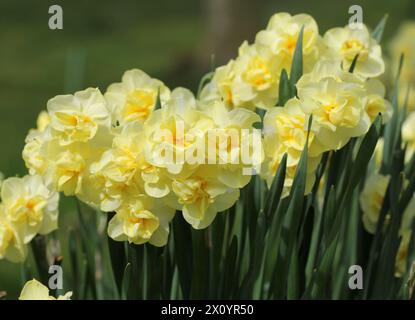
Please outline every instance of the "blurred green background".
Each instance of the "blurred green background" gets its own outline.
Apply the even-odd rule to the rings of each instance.
[[[21,155],[27,130],[35,126],[36,115],[46,106],[47,100],[58,94],[69,93],[91,86],[105,90],[110,83],[119,81],[124,71],[133,68],[140,68],[152,76],[162,79],[169,87],[183,86],[195,90],[202,75],[210,70],[211,56],[215,54],[215,65],[222,64],[235,55],[241,42],[246,39],[252,41],[257,31],[265,27],[268,19],[274,12],[309,13],[316,19],[322,33],[332,27],[346,25],[349,19],[348,8],[354,4],[360,4],[363,9],[365,23],[373,28],[386,12],[390,15],[385,33],[386,39],[391,37],[403,20],[415,17],[415,0],[373,0],[361,1],[297,0],[293,1],[279,0],[162,0],[84,1],[2,0],[0,7],[0,170],[5,176],[24,175],[26,171]],[[0,291],[8,291],[10,299],[16,297],[21,288],[19,277],[21,267],[0,260]],[[49,30],[48,25],[48,8],[55,3],[63,7],[64,30]],[[67,199],[62,211],[72,210]],[[65,233],[71,221],[60,224]]]

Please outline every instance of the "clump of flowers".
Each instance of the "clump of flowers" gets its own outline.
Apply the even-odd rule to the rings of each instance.
[[[52,98],[39,116],[36,129],[29,130],[22,155],[30,174],[22,178],[9,178],[2,183],[0,213],[0,257],[19,263],[26,258],[26,246],[36,234],[46,235],[57,228],[58,192],[72,196],[97,210],[111,214],[106,231],[111,239],[136,245],[149,244],[160,248],[168,243],[172,222],[179,214],[194,229],[208,229],[217,218],[224,229],[210,228],[206,231],[206,243],[189,251],[208,250],[218,245],[213,233],[226,233],[214,255],[227,253],[229,261],[215,265],[217,257],[209,257],[209,267],[221,268],[239,255],[243,265],[250,263],[246,276],[238,275],[236,282],[243,278],[241,289],[252,284],[255,267],[251,260],[264,261],[261,286],[266,282],[269,289],[260,290],[260,295],[274,286],[274,271],[268,269],[278,263],[288,272],[290,263],[297,263],[299,251],[313,243],[305,274],[310,285],[306,293],[312,295],[324,289],[312,283],[327,270],[326,262],[333,259],[333,269],[345,261],[355,263],[357,252],[343,254],[347,243],[359,242],[349,238],[349,228],[356,231],[361,222],[368,233],[382,238],[393,221],[399,235],[388,235],[396,241],[394,278],[407,273],[415,201],[410,191],[411,160],[415,151],[414,112],[404,119],[400,110],[386,99],[386,89],[380,79],[386,69],[379,38],[362,24],[331,29],[321,36],[316,22],[310,15],[279,13],[272,16],[266,28],[258,32],[253,43],[243,42],[236,57],[223,66],[216,68],[197,96],[185,88],[170,89],[162,82],[137,69],[125,71],[120,83],[111,84],[105,92],[92,88]],[[379,236],[380,214],[392,183],[402,217],[400,226],[388,212]],[[48,289],[34,280],[26,284],[21,299],[50,299]],[[163,268],[175,267],[176,260],[169,261],[169,254],[175,250],[176,243],[165,248]],[[145,250],[128,254],[128,260],[143,257],[150,259],[156,251]],[[195,234],[178,234],[181,226],[174,225],[175,240],[185,242]],[[216,217],[234,207],[243,217]],[[310,240],[299,234],[308,230],[310,220],[317,229],[310,230]],[[403,77],[408,88],[412,82],[409,70]],[[269,291],[270,297],[280,298],[280,293]],[[253,241],[270,241],[262,247]],[[396,39],[392,48],[398,48],[402,43]],[[286,296],[295,295],[297,290],[290,289]],[[375,249],[369,259],[378,259]],[[182,275],[183,267],[187,262],[176,269]],[[374,151],[374,162],[367,166]],[[249,259],[240,256],[246,250]],[[128,264],[123,272],[128,275]]]
[[[391,106],[384,97],[385,91],[380,81],[371,78],[381,75],[384,69],[380,46],[370,35],[365,27],[353,31],[348,27],[329,30],[324,36],[320,36],[317,24],[312,17],[304,14],[292,16],[281,12],[271,18],[266,29],[259,32],[253,44],[242,43],[238,57],[224,66],[217,68],[211,80],[203,89],[199,99],[186,89],[180,88],[170,91],[162,82],[137,69],[126,71],[121,82],[110,85],[104,95],[97,89],[90,88],[71,95],[58,96],[48,101],[47,112],[40,115],[38,129],[30,131],[22,154],[30,173],[41,175],[52,190],[76,196],[82,201],[105,212],[116,212],[109,224],[108,232],[112,239],[140,244],[147,242],[160,246],[167,244],[169,224],[177,211],[181,211],[186,221],[197,229],[205,228],[211,224],[217,214],[233,206],[240,196],[240,189],[247,185],[251,176],[245,173],[242,152],[244,148],[257,167],[263,162],[261,175],[270,185],[284,155],[288,154],[287,169],[283,197],[289,194],[302,151],[309,136],[306,194],[314,184],[315,172],[324,152],[341,149],[351,138],[364,135],[378,113],[383,113],[385,122],[391,115]],[[282,106],[277,106],[279,98],[280,75],[283,70],[290,72],[300,34],[305,72],[296,85],[297,97],[291,98]],[[256,150],[247,142],[254,138],[254,134],[245,132],[261,120],[254,111],[257,108],[267,109],[263,124],[264,149]],[[355,57],[358,57],[354,72],[348,71]],[[311,114],[314,120],[309,133],[307,127]]]

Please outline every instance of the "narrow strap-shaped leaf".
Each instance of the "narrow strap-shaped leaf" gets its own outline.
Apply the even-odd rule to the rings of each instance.
[[[156,102],[154,108],[154,110],[157,110],[161,108],[162,107],[160,93],[160,88],[158,88]]]
[[[309,133],[307,134],[307,138],[296,172],[294,180],[289,197],[289,202],[287,211],[282,222],[281,237],[281,241],[279,244],[276,266],[276,270],[274,274],[278,274],[278,276],[273,276],[274,279],[272,289],[277,298],[283,298],[285,295],[285,290],[287,279],[279,275],[283,274],[287,274],[292,256],[293,249],[300,225],[303,213],[304,196],[306,183],[307,170]],[[310,117],[308,127],[308,132],[310,132],[312,121],[312,117]]]
[[[358,62],[359,54],[357,54],[354,58],[349,68],[349,73],[353,73],[357,63]]]
[[[267,221],[270,222],[272,218],[271,214],[274,214],[279,204],[284,185],[285,178],[286,172],[287,154],[284,154],[283,158],[279,166],[275,175],[270,189],[267,194],[264,211]]]
[[[111,266],[115,282],[118,289],[118,294],[122,295],[121,294],[122,290],[122,280],[124,275],[127,262],[125,252],[125,246],[124,242],[116,241],[111,238],[107,235],[108,246]],[[110,213],[108,215],[108,222],[115,215]]]
[[[131,281],[131,263],[127,263],[127,264],[124,269],[122,280],[122,284],[121,289],[122,287],[121,294],[121,298],[122,300],[126,300],[128,296],[128,293]]]
[[[176,215],[173,221],[173,234],[175,249],[175,256],[177,264],[178,269],[179,279],[181,286],[184,298],[187,299],[190,297],[191,282],[192,276],[192,269],[193,267],[192,262],[193,258],[192,251],[192,244],[191,231],[188,225],[180,213]]]
[[[190,298],[193,299],[202,299],[206,297],[208,287],[209,279],[209,253],[206,241],[206,230],[192,230],[192,236],[193,258],[193,272],[192,276]]]
[[[283,107],[288,100],[293,97],[293,94],[291,88],[291,84],[286,69],[283,69],[280,75],[279,90],[279,99],[277,105],[277,106],[282,107]]]
[[[381,42],[384,31],[388,17],[387,13],[381,20],[373,31],[372,33],[372,37],[379,43]]]
[[[209,72],[203,76],[199,83],[197,93],[197,97],[199,98],[203,88],[204,88],[205,85],[211,81],[214,75],[214,74],[213,70],[212,72]]]
[[[292,89],[294,89],[294,91],[290,93],[294,96],[296,95],[296,90],[295,86],[301,77],[303,73],[303,48],[302,43],[303,45],[303,41],[304,25],[299,33],[293,57],[290,75],[290,80]]]
[[[46,236],[38,235],[31,241],[31,246],[35,261],[39,276],[40,280],[43,284],[47,284],[49,279],[49,264],[47,259],[46,248]]]
[[[237,285],[236,280],[237,280],[235,272],[235,265],[237,260],[238,246],[238,242],[236,236],[234,236],[228,249],[225,258],[224,262],[223,279],[223,283],[221,296],[223,299],[227,299],[231,298],[231,294],[233,289],[233,286]]]

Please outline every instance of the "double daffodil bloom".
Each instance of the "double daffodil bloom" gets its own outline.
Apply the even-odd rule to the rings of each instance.
[[[115,83],[109,86],[105,94],[105,97],[112,114],[112,122],[121,126],[135,121],[144,122],[149,116],[154,109],[159,93],[161,105],[164,105],[170,96],[170,90],[160,81],[149,76],[141,70],[137,69],[133,69],[125,72],[120,83]]]
[[[174,216],[175,210],[171,208],[166,207],[162,201],[153,199],[143,194],[141,194],[122,203],[116,214],[109,223],[108,228],[108,235],[116,241],[127,241],[136,244],[142,244],[148,242],[155,246],[164,246],[167,242],[169,231],[169,223]]]
[[[2,183],[1,194],[3,210],[4,214],[9,222],[16,226],[21,230],[24,244],[30,242],[37,233],[43,234],[47,234],[56,229],[57,229],[59,193],[48,190],[40,176],[35,175],[31,176],[26,176],[22,178],[11,178],[7,179]]]
[[[362,78],[373,78],[382,75],[385,70],[385,64],[382,55],[382,50],[380,46],[377,42],[371,35],[367,28],[364,24],[359,24],[352,27],[349,25],[343,28],[334,28],[327,31],[323,37],[323,55],[325,58],[338,60],[342,65],[344,70],[348,71],[355,57],[358,56],[356,65],[354,69],[353,73]]]
[[[67,145],[76,142],[86,142],[92,139],[96,134],[100,125],[108,126],[110,121],[110,116],[105,99],[98,89],[90,88],[77,92],[73,95],[65,95],[57,96],[48,101],[47,107],[50,118],[51,135],[57,139],[61,145]]]
[[[281,61],[281,67],[290,72],[294,53],[301,30],[304,26],[302,48],[304,69],[306,72],[310,71],[318,59],[321,43],[321,39],[316,21],[309,15],[305,14],[291,15],[288,13],[276,13],[270,19],[267,28],[259,32],[256,36],[255,43],[260,46],[269,48],[273,54],[275,58]]]

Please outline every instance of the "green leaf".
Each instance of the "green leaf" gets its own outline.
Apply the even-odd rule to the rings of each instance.
[[[307,134],[306,142],[299,162],[290,194],[288,208],[286,213],[282,222],[281,235],[281,241],[279,244],[277,260],[272,290],[277,298],[283,298],[287,279],[280,276],[287,274],[292,256],[295,243],[303,214],[304,196],[306,183],[308,152],[308,144],[309,134]],[[308,127],[308,133],[310,130],[312,121],[312,117],[310,117]]]
[[[143,246],[145,246],[146,261],[147,262],[146,269],[148,281],[147,286],[147,292],[146,299],[160,299],[162,294],[163,288],[163,282],[168,280],[163,278],[163,266],[165,262],[163,252],[163,248],[156,247],[147,243]]]
[[[327,239],[327,243],[331,243],[338,232],[344,215],[340,213],[346,208],[354,189],[365,174],[369,162],[375,149],[380,133],[382,121],[381,117],[379,114],[364,137],[351,167],[351,171],[347,186],[344,192],[342,192],[337,214],[334,222]]]
[[[331,186],[328,197],[327,204],[324,211],[324,216],[323,221],[324,219],[324,225],[323,232],[327,232],[328,233],[332,228],[335,218],[337,210],[336,203],[336,195],[335,186]]]
[[[41,283],[45,284],[45,286],[48,282],[49,278],[49,264],[47,259],[46,250],[46,237],[41,235],[37,235],[31,242],[31,246],[36,265]]]
[[[201,299],[205,298],[208,290],[209,276],[209,253],[206,241],[206,234],[205,230],[192,230],[193,263],[193,271],[191,285],[191,290],[190,295],[191,299]]]
[[[283,107],[288,100],[293,97],[293,94],[291,88],[291,84],[286,69],[283,69],[280,75],[279,90],[279,99],[277,104],[279,107]]]
[[[388,17],[387,13],[381,20],[376,27],[372,33],[372,37],[379,43],[381,42],[384,31],[384,30]]]
[[[155,110],[161,109],[162,106],[161,102],[160,93],[160,88],[158,88],[157,97],[156,103],[154,107],[154,111]]]
[[[299,271],[298,250],[298,240],[294,238],[293,252],[292,250],[291,258],[288,271],[287,286],[287,299],[299,299],[300,295],[300,278],[299,274],[300,270]]]
[[[358,62],[359,54],[357,54],[354,58],[349,68],[349,73],[353,73],[357,63]]]
[[[126,300],[128,296],[129,287],[131,282],[131,263],[127,263],[127,264],[124,269],[122,280],[122,284],[121,297],[122,300]]]
[[[338,237],[336,236],[329,246],[322,259],[321,263],[315,271],[314,271],[312,279],[309,286],[306,291],[304,298],[309,299],[328,299],[331,293],[330,282],[331,270],[337,247]]]
[[[265,206],[264,210],[267,221],[270,222],[272,218],[271,214],[274,214],[279,204],[284,185],[285,178],[286,172],[287,154],[284,155],[272,182],[271,187],[267,194],[265,202]]]
[[[191,287],[192,271],[193,266],[192,263],[193,259],[192,250],[193,252],[192,244],[192,240],[190,226],[186,222],[182,216],[181,212],[178,212],[173,220],[173,234],[175,250],[175,256],[177,263],[179,278],[184,298],[189,300]]]
[[[351,181],[350,182],[351,188],[354,188],[359,182],[363,175],[372,156],[376,146],[379,137],[381,133],[382,117],[378,115],[370,128],[368,132],[364,137],[359,149],[352,167]]]
[[[236,236],[234,236],[228,249],[225,258],[224,262],[223,279],[222,278],[223,283],[223,287],[221,295],[222,299],[228,299],[232,298],[231,296],[233,289],[233,287],[237,285],[237,280],[238,280],[235,276],[235,270],[237,258],[238,248],[238,242]]]
[[[199,83],[197,93],[197,97],[199,98],[202,91],[205,85],[211,81],[214,75],[214,72],[212,71],[203,76]]]
[[[111,238],[107,235],[108,246],[111,265],[115,282],[118,289],[118,294],[121,294],[122,290],[122,285],[123,277],[125,272],[126,264],[127,264],[125,250],[125,242],[116,241]],[[108,221],[110,221],[114,214],[108,213]]]
[[[293,58],[290,75],[291,88],[295,90],[291,92],[292,96],[296,95],[296,90],[295,86],[298,81],[301,77],[303,73],[303,57],[302,46],[303,40],[304,26],[303,26],[300,32],[297,40],[296,47],[294,53]]]

